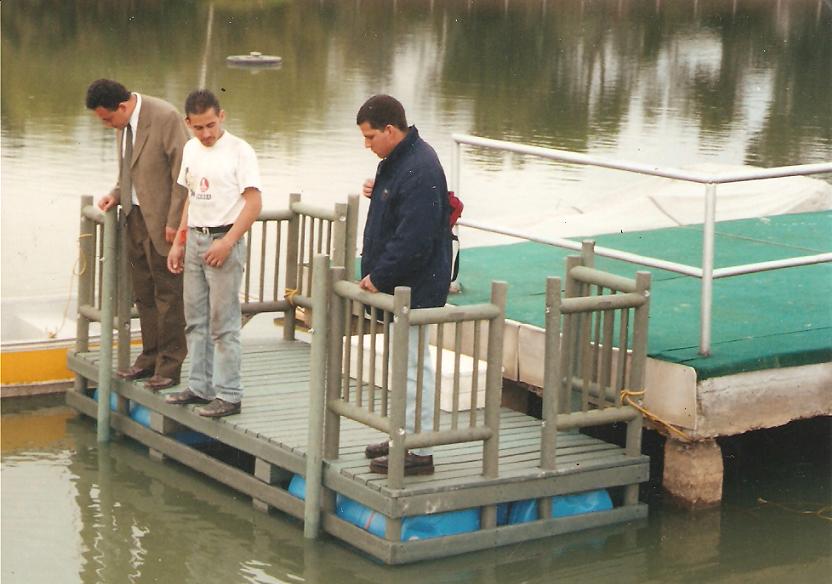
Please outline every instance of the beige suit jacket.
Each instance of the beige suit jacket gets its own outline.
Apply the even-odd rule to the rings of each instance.
[[[149,235],[156,251],[165,257],[168,253],[171,245],[165,241],[165,227],[178,228],[187,194],[186,189],[177,183],[184,145],[188,138],[188,133],[182,117],[172,105],[160,99],[142,94],[142,103],[135,138],[131,168],[133,185]],[[117,130],[117,143],[119,169],[122,163],[123,130]],[[119,182],[111,193],[117,202],[121,200]]]

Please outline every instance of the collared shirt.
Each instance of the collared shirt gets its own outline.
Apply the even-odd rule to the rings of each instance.
[[[132,131],[133,146],[135,147],[137,129],[142,102],[141,94],[133,93],[136,97],[136,104],[129,121],[129,125]],[[135,183],[133,183],[131,197],[133,206],[137,206],[139,204],[135,188]],[[124,155],[126,146],[126,127],[123,133],[122,148],[122,156]]]

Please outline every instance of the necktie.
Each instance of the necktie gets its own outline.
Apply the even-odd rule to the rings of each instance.
[[[128,215],[132,207],[132,179],[131,172],[133,149],[133,135],[131,125],[128,124],[125,131],[125,145],[121,168],[120,185],[121,205],[124,213]]]

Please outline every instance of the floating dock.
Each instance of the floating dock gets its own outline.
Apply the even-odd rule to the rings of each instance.
[[[114,210],[103,216],[86,199],[82,205],[82,254],[91,267],[79,279],[78,345],[68,355],[68,366],[77,375],[67,403],[98,421],[98,441],[108,441],[111,428],[146,445],[154,457],[173,459],[250,496],[261,511],[273,508],[303,519],[307,538],[325,532],[384,562],[397,565],[645,518],[648,510],[638,499],[639,484],[649,479],[649,459],[641,453],[642,414],[623,395],[643,389],[651,276],[641,271],[634,280],[595,270],[591,244],[568,262],[564,297],[559,279],[545,279],[547,327],[546,382],[542,420],[501,406],[504,361],[506,283],[492,282],[490,299],[469,306],[410,309],[410,289],[398,287],[393,295],[367,293],[349,279],[355,255],[357,197],[331,210],[310,207],[293,194],[288,210],[263,215],[247,237],[243,314],[283,313],[283,337],[244,344],[242,379],[245,390],[241,413],[216,420],[195,415],[193,408],[166,404],[163,396],[183,385],[157,394],[114,374],[134,360],[138,349],[130,345],[130,293],[117,273],[127,265]],[[436,473],[426,476],[404,476],[405,450],[432,446]],[[242,469],[206,452],[200,443],[214,441],[254,459],[253,469]],[[389,474],[371,473],[363,448],[381,440],[389,443]],[[432,426],[405,430],[406,394],[413,383],[417,412],[429,409]],[[625,430],[616,444],[581,433],[579,429],[614,424]],[[89,322],[113,322],[119,339],[103,326],[100,349],[89,346]],[[298,309],[312,315],[308,341],[295,339]],[[613,353],[613,332],[632,346],[631,354]],[[430,360],[436,378],[424,379],[425,361]]]
[[[385,440],[384,434],[357,422],[341,423],[341,457],[324,463],[323,486],[387,517],[415,516],[469,508],[471,502],[503,503],[601,489],[610,489],[615,508],[544,521],[511,525],[418,541],[391,541],[372,534],[330,512],[322,515],[323,530],[386,563],[396,564],[451,555],[647,517],[646,504],[621,505],[622,496],[615,491],[625,485],[647,481],[649,472],[647,456],[629,456],[624,448],[577,432],[564,433],[557,443],[557,470],[545,473],[540,466],[541,420],[501,407],[500,420],[499,479],[487,479],[482,476],[482,448],[474,443],[439,446],[434,448],[435,475],[406,477],[402,488],[390,489],[385,476],[369,472],[369,462],[364,456],[365,445]],[[112,428],[138,441],[160,455],[173,459],[249,496],[261,506],[272,507],[302,520],[304,516],[304,502],[287,491],[293,475],[303,475],[306,470],[310,361],[310,345],[304,341],[277,341],[244,346],[243,382],[245,389],[242,414],[214,420],[195,415],[191,407],[165,404],[164,395],[181,387],[153,394],[137,382],[113,380],[115,393],[150,411],[151,422],[148,428],[125,414],[111,413]],[[240,470],[172,437],[184,427],[256,458],[254,473]],[[91,380],[97,377],[99,352],[71,355],[70,368]],[[68,390],[67,404],[95,419],[98,405],[92,394]],[[446,426],[452,414],[444,412],[440,425]]]

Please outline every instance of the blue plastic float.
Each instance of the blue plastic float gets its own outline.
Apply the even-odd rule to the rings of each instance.
[[[422,540],[476,531],[480,529],[480,508],[467,509],[426,515],[404,517],[402,524],[401,541]],[[552,517],[563,517],[597,511],[612,509],[612,502],[606,490],[598,490],[575,494],[552,497]],[[338,517],[379,537],[385,537],[386,520],[385,516],[357,502],[339,494],[336,497],[336,513]],[[537,499],[497,504],[497,525],[516,524],[537,520]],[[305,478],[295,474],[289,483],[288,492],[300,500],[305,500]]]
[[[169,435],[181,443],[189,445],[194,445],[205,444],[213,441],[212,438],[202,433],[191,430],[180,430]],[[145,427],[150,427],[150,417],[151,411],[146,407],[133,402],[128,402],[129,406],[129,417],[135,421]],[[115,392],[110,394],[110,409],[116,412],[118,396]],[[93,391],[93,398],[97,403],[98,399],[98,390]]]
[[[593,512],[609,510],[613,508],[612,502],[606,490],[597,490],[567,495],[552,496],[551,518],[564,517]],[[512,502],[508,517],[508,523],[513,525],[538,520],[538,501],[534,499],[527,500]]]

